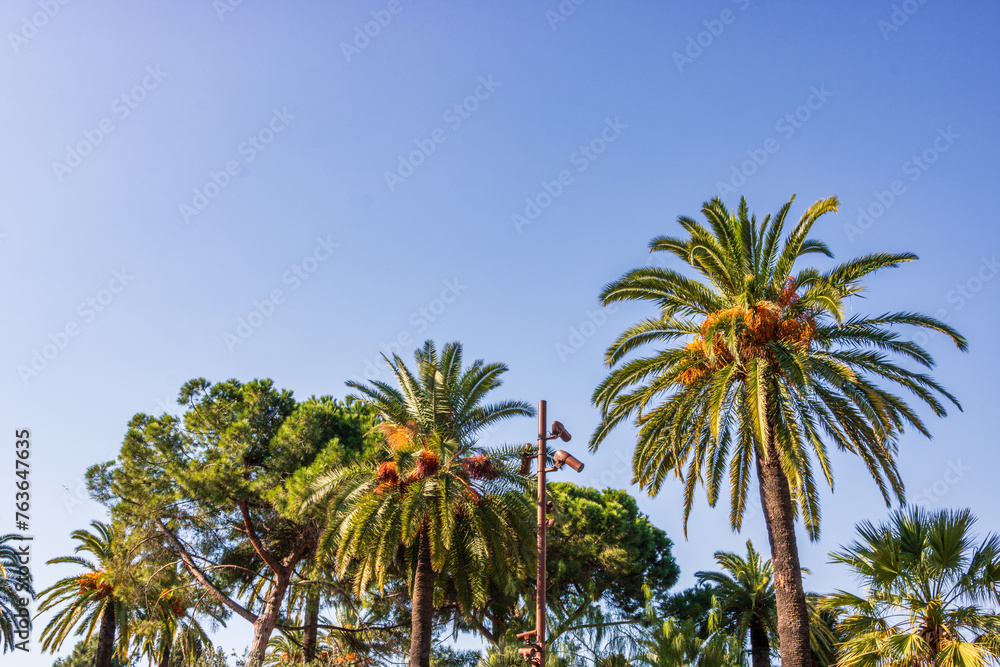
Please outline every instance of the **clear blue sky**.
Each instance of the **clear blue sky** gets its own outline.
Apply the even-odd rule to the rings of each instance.
[[[384,374],[379,352],[398,348],[406,358],[426,338],[463,341],[468,355],[510,365],[503,397],[549,400],[550,414],[576,434],[571,448],[588,466],[573,482],[626,488],[633,433],[624,428],[595,455],[585,449],[597,419],[590,392],[605,375],[601,354],[619,330],[651,312],[640,305],[599,312],[600,286],[650,260],[645,244],[717,194],[733,206],[743,194],[761,215],[796,195],[795,217],[812,201],[836,193],[843,205],[815,230],[841,260],[872,251],[915,251],[922,260],[876,277],[855,312],[913,309],[943,317],[970,338],[968,356],[932,337],[938,378],[961,398],[965,411],[931,423],[934,441],[906,434],[899,457],[910,497],[932,507],[971,506],[984,529],[1000,529],[995,427],[1000,233],[990,195],[998,180],[998,5],[988,2],[925,0],[829,3],[770,0],[613,3],[607,0],[446,4],[403,0],[343,3],[186,0],[164,3],[4,0],[0,13],[0,148],[0,301],[6,333],[0,365],[1,447],[9,460],[1,532],[13,531],[15,428],[31,428],[33,566],[40,588],[71,570],[40,563],[71,550],[70,532],[104,516],[102,507],[77,494],[86,467],[115,453],[133,413],[162,411],[185,380],[269,377],[298,395],[345,394],[344,380]],[[801,547],[811,590],[850,585],[825,554],[852,537],[855,522],[887,512],[858,461],[836,457],[836,493],[823,495],[822,540]],[[685,587],[718,549],[740,549],[746,539],[767,543],[759,511],[739,536],[729,532],[726,508],[695,507],[688,540],[683,540],[677,484],[652,500],[634,489],[644,511],[673,537]],[[495,442],[531,440],[534,422],[526,420],[489,435]],[[225,642],[247,642],[250,626],[235,618]],[[53,657],[38,655],[38,629],[28,666],[50,665]]]

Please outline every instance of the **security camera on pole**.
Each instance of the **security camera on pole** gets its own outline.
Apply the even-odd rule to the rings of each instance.
[[[540,400],[538,412],[537,491],[537,564],[536,587],[536,629],[516,636],[529,645],[519,649],[519,655],[534,667],[543,667],[545,663],[545,630],[546,608],[545,604],[546,582],[546,530],[556,523],[554,519],[547,519],[546,515],[553,510],[552,503],[547,501],[546,486],[546,473],[557,471],[566,464],[577,472],[581,472],[585,465],[567,452],[560,449],[553,453],[554,467],[547,468],[546,441],[557,438],[565,442],[570,441],[571,435],[559,421],[552,421],[551,433],[546,434],[546,401]],[[526,459],[521,469],[526,475],[530,468],[530,460]]]

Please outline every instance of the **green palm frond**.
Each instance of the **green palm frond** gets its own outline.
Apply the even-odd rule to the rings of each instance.
[[[887,521],[877,525],[867,520],[857,526],[858,540],[830,555],[833,561],[848,566],[863,588],[861,593],[839,591],[822,599],[822,607],[838,613],[837,628],[842,637],[838,647],[841,667],[875,667],[917,664],[981,667],[995,665],[1000,657],[1000,617],[993,608],[1000,569],[1000,536],[991,533],[979,542],[973,533],[975,518],[968,510],[945,510],[932,512],[916,507],[893,512]]]
[[[494,425],[511,418],[535,415],[527,402],[511,400],[486,403],[492,391],[500,387],[507,365],[478,360],[466,365],[460,343],[448,343],[439,351],[431,340],[414,352],[415,366],[411,369],[397,356],[387,360],[396,384],[348,382],[359,394],[352,399],[366,401],[380,414],[381,424],[419,434],[413,447],[392,447],[388,441],[374,459],[338,468],[320,477],[312,487],[309,502],[325,504],[330,518],[320,547],[336,558],[338,576],[352,578],[356,593],[386,586],[391,577],[403,573],[413,581],[420,539],[429,541],[432,568],[454,594],[463,612],[485,604],[490,580],[506,581],[521,574],[529,559],[524,545],[531,543],[531,513],[522,491],[530,480],[519,472],[521,447],[482,448],[477,441],[480,434]]]
[[[72,632],[88,641],[103,622],[107,611],[113,612],[115,625],[114,651],[120,661],[126,661],[131,641],[133,609],[123,598],[120,591],[131,576],[132,555],[123,529],[119,526],[92,520],[91,531],[80,529],[70,534],[78,543],[75,549],[76,553],[87,552],[94,556],[94,561],[78,556],[64,556],[49,560],[48,564],[75,564],[86,570],[82,574],[62,578],[40,593],[39,614],[52,610],[56,612],[41,633],[42,650],[56,652]]]
[[[818,219],[839,207],[835,196],[815,202],[787,232],[785,222],[793,200],[760,221],[749,213],[745,199],[731,212],[716,198],[701,208],[707,225],[682,216],[678,221],[687,236],[653,238],[649,250],[671,254],[687,269],[645,268],[632,271],[602,290],[602,302],[650,301],[659,307],[659,317],[647,318],[625,330],[607,350],[605,360],[612,370],[593,392],[593,402],[602,414],[590,441],[594,450],[617,428],[631,422],[639,428],[634,459],[635,480],[655,495],[670,475],[683,482],[685,526],[697,487],[704,486],[710,506],[718,500],[723,473],[728,466],[732,527],[740,528],[753,464],[765,453],[764,441],[773,436],[794,503],[811,539],[819,536],[818,479],[833,488],[834,480],[826,443],[859,455],[887,502],[903,499],[903,487],[895,462],[895,445],[906,427],[929,436],[925,422],[893,388],[898,387],[942,417],[949,402],[961,409],[956,398],[926,373],[915,372],[894,361],[893,356],[932,369],[935,360],[920,345],[904,337],[907,330],[922,329],[944,333],[963,351],[968,342],[950,326],[934,318],[911,312],[845,317],[846,300],[863,290],[862,278],[917,259],[912,253],[871,253],[823,271],[796,267],[800,257],[815,253],[830,256],[829,247],[809,236]]]

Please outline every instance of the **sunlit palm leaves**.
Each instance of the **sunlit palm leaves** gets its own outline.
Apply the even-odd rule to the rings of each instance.
[[[141,656],[147,656],[151,662],[161,665],[180,663],[193,664],[199,657],[212,650],[212,641],[201,620],[211,620],[210,629],[215,630],[224,625],[224,610],[199,589],[179,585],[159,592],[150,591],[145,607],[139,610],[134,619],[133,642]]]
[[[801,519],[810,538],[818,539],[821,524],[817,476],[834,486],[828,443],[861,458],[887,503],[905,498],[896,460],[897,441],[905,427],[929,435],[921,417],[894,390],[903,389],[939,416],[946,414],[942,400],[958,401],[928,375],[895,363],[898,356],[910,365],[932,367],[928,351],[898,334],[896,327],[916,327],[944,333],[962,350],[966,341],[949,326],[933,318],[909,312],[848,316],[851,298],[863,292],[862,278],[917,258],[912,253],[872,253],[824,271],[809,267],[793,270],[797,261],[810,253],[833,257],[826,244],[807,237],[819,217],[838,208],[833,197],[813,203],[782,239],[791,201],[759,223],[743,199],[732,213],[716,198],[702,207],[708,226],[682,216],[679,222],[686,236],[654,238],[649,250],[674,255],[687,273],[664,268],[644,268],[630,272],[601,292],[604,304],[637,300],[655,303],[660,313],[625,330],[606,352],[606,363],[615,369],[596,389],[592,399],[603,417],[590,442],[596,449],[618,425],[632,421],[639,429],[633,464],[634,479],[655,496],[669,475],[683,484],[685,532],[697,487],[704,486],[709,506],[716,506],[728,477],[731,527],[741,529],[752,476],[758,477],[774,566],[782,658],[787,667],[810,665],[808,610],[801,582],[794,520]],[[649,356],[627,359],[634,351],[652,346]]]
[[[331,496],[331,514],[339,519],[339,530],[328,532],[326,539],[332,553],[337,553],[342,576],[355,571],[355,590],[361,592],[373,584],[382,587],[398,561],[400,545],[413,550],[421,530],[426,527],[430,536],[431,558],[435,571],[447,571],[454,580],[454,587],[464,607],[485,603],[488,577],[497,568],[518,568],[520,549],[510,540],[523,532],[523,526],[530,525],[530,514],[521,495],[504,492],[515,487],[520,480],[512,467],[496,459],[489,479],[474,479],[466,462],[479,453],[454,441],[442,440],[436,433],[422,440],[418,451],[385,452],[387,461],[362,463],[329,476],[323,481],[336,489]],[[437,461],[434,473],[426,474],[428,458]],[[380,469],[396,471],[391,477],[380,473]]]
[[[749,634],[755,664],[767,667],[770,663],[770,650],[777,642],[777,610],[771,561],[764,559],[748,539],[746,557],[730,552],[716,552],[714,558],[723,571],[701,571],[694,573],[700,583],[709,582],[715,589],[716,607],[715,611],[719,616],[719,629],[736,639],[743,647]]]
[[[929,512],[918,507],[892,513],[887,521],[876,526],[869,521],[858,525],[859,540],[831,555],[834,561],[848,566],[864,588],[858,593],[839,591],[824,600],[824,605],[840,614],[838,629],[844,636],[837,665],[844,667],[978,667],[1000,663],[1000,615],[996,614],[997,586],[1000,581],[1000,536],[992,532],[978,541],[972,531],[975,519],[968,510]]]
[[[694,620],[682,621],[669,618],[651,632],[645,643],[645,651],[637,657],[636,664],[651,667],[740,667],[745,664],[742,654],[742,642],[736,637],[723,632],[714,632],[707,638],[700,637]]]
[[[697,278],[666,268],[644,268],[632,271],[603,289],[602,302],[650,301],[660,313],[625,330],[607,351],[606,362],[615,369],[593,394],[603,420],[591,439],[592,449],[601,444],[616,426],[634,419],[640,429],[633,462],[636,480],[655,495],[670,474],[683,482],[685,527],[697,486],[704,485],[710,505],[717,503],[724,480],[729,477],[732,526],[741,527],[754,463],[767,436],[772,436],[796,506],[811,537],[817,538],[819,529],[817,474],[833,485],[827,442],[861,457],[888,503],[893,495],[902,498],[903,488],[895,462],[897,437],[906,426],[927,434],[926,425],[901,397],[884,387],[895,384],[942,416],[946,411],[939,397],[955,399],[928,375],[899,366],[891,357],[896,355],[925,368],[934,364],[928,352],[896,331],[896,327],[918,327],[943,333],[965,350],[965,340],[943,321],[913,313],[888,313],[877,316],[851,315],[849,298],[865,291],[861,280],[875,272],[917,259],[912,253],[872,253],[824,271],[806,267],[793,272],[797,259],[809,254],[832,255],[824,243],[807,238],[816,219],[838,207],[833,197],[814,203],[782,240],[791,201],[759,222],[749,213],[744,199],[733,213],[716,198],[702,207],[708,227],[684,216],[678,221],[686,233],[684,238],[658,237],[649,244],[652,252],[667,252],[698,274]],[[653,346],[652,354],[627,361],[629,354]]]
[[[75,553],[88,552],[96,558],[95,562],[79,556],[66,556],[48,560],[49,565],[65,563],[80,566],[83,573],[61,579],[40,593],[42,599],[38,612],[57,611],[41,633],[42,650],[57,651],[73,630],[87,642],[99,627],[102,641],[109,636],[119,660],[125,663],[131,638],[133,611],[118,592],[119,587],[125,586],[130,575],[131,556],[123,531],[119,527],[93,520],[91,524],[94,531],[76,530],[70,536],[79,542]],[[108,626],[109,619],[113,626]]]
[[[328,552],[336,555],[340,577],[352,573],[357,594],[374,585],[383,588],[389,576],[406,573],[415,591],[419,563],[428,563],[437,577],[446,576],[462,610],[485,604],[490,578],[508,579],[519,574],[526,564],[526,545],[531,545],[532,525],[528,504],[520,491],[528,480],[514,467],[520,460],[520,449],[486,451],[476,446],[477,434],[493,424],[512,417],[533,415],[531,407],[520,400],[483,404],[488,393],[501,385],[500,375],[508,369],[502,364],[485,364],[481,359],[462,369],[462,345],[449,342],[439,355],[431,340],[415,352],[416,369],[412,372],[397,355],[387,361],[398,386],[379,381],[366,384],[348,382],[381,415],[385,447],[376,459],[337,469],[317,480],[312,502],[328,502],[331,520],[322,542]],[[414,624],[422,623],[423,612],[414,611]],[[421,645],[422,656],[430,649]]]

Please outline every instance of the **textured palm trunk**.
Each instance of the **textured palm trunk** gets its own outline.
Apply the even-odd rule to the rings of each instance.
[[[159,667],[169,667],[171,655],[171,649],[172,643],[170,637],[164,637],[164,644],[159,663]]]
[[[756,462],[763,511],[767,526],[774,576],[780,654],[782,667],[814,667],[809,642],[808,612],[803,587],[794,526],[794,516],[788,480],[781,466],[779,455],[770,434],[766,444],[767,461],[758,455]]]
[[[269,639],[275,628],[290,578],[288,573],[275,573],[275,583],[273,587],[262,612],[253,624],[254,634],[247,660],[247,667],[258,667],[262,664]]]
[[[425,527],[421,532],[419,538],[417,565],[414,581],[411,616],[412,616],[409,667],[429,667],[432,637],[434,572],[432,566],[429,536]]]
[[[95,667],[110,667],[113,654],[116,625],[114,602],[112,599],[107,599],[101,618],[99,633],[98,645],[95,657]]]
[[[305,628],[303,634],[303,642],[302,646],[303,650],[304,661],[308,662],[315,659],[316,655],[318,631],[318,623],[320,600],[320,590],[314,585],[309,585],[306,594],[306,601],[304,619]]]
[[[770,649],[767,631],[759,621],[755,621],[750,624],[750,636],[752,660],[753,667],[770,667]]]

